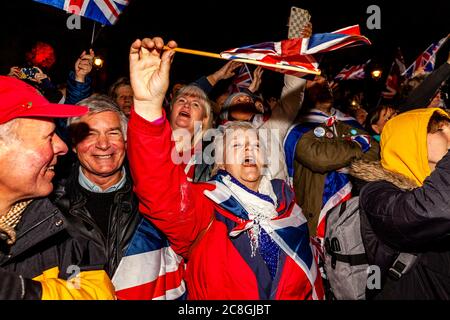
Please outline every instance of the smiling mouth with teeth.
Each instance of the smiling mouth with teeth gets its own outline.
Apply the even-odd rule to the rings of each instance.
[[[110,155],[94,155],[94,157],[101,159],[108,159],[112,157],[111,153]]]

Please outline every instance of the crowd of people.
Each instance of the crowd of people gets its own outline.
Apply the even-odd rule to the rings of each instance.
[[[213,88],[235,76],[242,62],[229,61],[213,73],[188,83],[170,83],[169,77],[177,43],[157,37],[138,40],[131,44],[129,56],[130,74],[114,82],[107,94],[97,93],[90,76],[95,53],[83,51],[70,72],[65,86],[56,86],[39,66],[30,77],[15,65],[0,79],[0,299],[129,299],[139,297],[200,300],[278,299],[301,300],[346,299],[335,262],[364,267],[355,278],[363,289],[357,297],[369,299],[450,299],[450,116],[445,107],[442,85],[450,76],[450,58],[430,74],[405,82],[399,104],[383,99],[373,111],[359,108],[344,109],[336,102],[336,85],[323,75],[309,80],[286,74],[280,97],[263,96],[260,91],[263,69],[255,67],[251,84],[239,92],[224,91],[212,97]],[[330,229],[339,232],[330,215],[343,215],[351,200],[356,200],[357,225],[353,226],[361,241],[363,261],[344,252],[346,238],[330,237]],[[143,247],[138,238],[168,249],[131,264],[126,261],[134,249]],[[135,266],[146,280],[150,274],[172,275],[142,289],[134,270],[123,265]],[[367,268],[379,267],[379,286],[369,286]],[[309,23],[302,32],[302,38],[311,35],[313,28]],[[139,290],[155,291],[148,295],[129,295]],[[126,291],[121,287],[128,282],[132,283]]]

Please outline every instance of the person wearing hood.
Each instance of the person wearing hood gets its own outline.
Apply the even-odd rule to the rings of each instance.
[[[352,175],[369,182],[362,189],[360,195],[361,232],[369,263],[378,266],[381,272],[381,288],[368,291],[368,296],[377,299],[450,299],[450,199],[449,195],[450,185],[450,119],[448,114],[440,108],[428,108],[405,112],[388,121],[382,132],[381,139],[381,162],[371,162],[357,161],[352,164]],[[407,253],[415,256],[412,263],[401,264],[400,253]]]

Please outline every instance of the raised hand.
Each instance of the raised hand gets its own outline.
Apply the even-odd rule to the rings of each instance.
[[[248,89],[253,93],[257,92],[258,91],[262,81],[262,75],[264,70],[263,70],[261,66],[259,66],[254,70],[253,75],[253,80]]]
[[[218,81],[227,79],[233,77],[235,74],[235,70],[243,65],[243,63],[241,62],[234,61],[230,61],[225,64],[225,65],[215,72],[207,77],[208,80],[212,86],[216,85]]]
[[[146,38],[142,40],[137,40],[131,45],[129,58],[130,62],[130,79],[134,94],[134,108],[137,113],[149,121],[156,120],[162,116],[162,107],[165,95],[169,85],[169,74],[173,56],[176,51],[170,50],[177,47],[176,41],[171,41],[166,45],[167,50],[164,50],[164,43],[163,39],[159,37],[152,38],[154,39]]]
[[[40,84],[45,79],[49,77],[39,68],[37,67],[33,67],[35,68],[39,71],[37,72],[36,72],[33,79],[28,79],[34,82],[36,82]]]
[[[10,73],[9,71],[8,76],[13,77],[20,78],[20,67],[14,66],[10,68]]]
[[[93,63],[93,62],[95,55],[94,51],[91,48],[89,54],[86,53],[86,51],[83,51],[79,58],[77,60],[75,64],[75,77],[76,81],[81,82],[85,82],[85,79],[88,74],[92,71]]]

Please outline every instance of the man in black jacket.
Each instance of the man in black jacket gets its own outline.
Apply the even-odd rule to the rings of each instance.
[[[108,96],[94,95],[78,103],[89,107],[89,113],[80,117],[75,117],[69,120],[70,134],[77,160],[72,167],[70,176],[59,184],[55,191],[56,204],[69,215],[80,218],[84,224],[83,228],[98,245],[103,249],[107,259],[106,272],[112,278],[134,232],[141,219],[138,210],[138,201],[132,190],[132,183],[131,176],[125,166],[127,118],[117,105]]]
[[[55,125],[52,119],[83,115],[87,108],[51,104],[32,87],[17,79],[0,76],[0,299],[114,299],[113,287],[103,268],[105,260],[97,245],[78,231],[76,219],[67,219],[47,198],[53,189],[52,180],[58,156],[63,155],[67,152],[67,147],[55,132]]]

